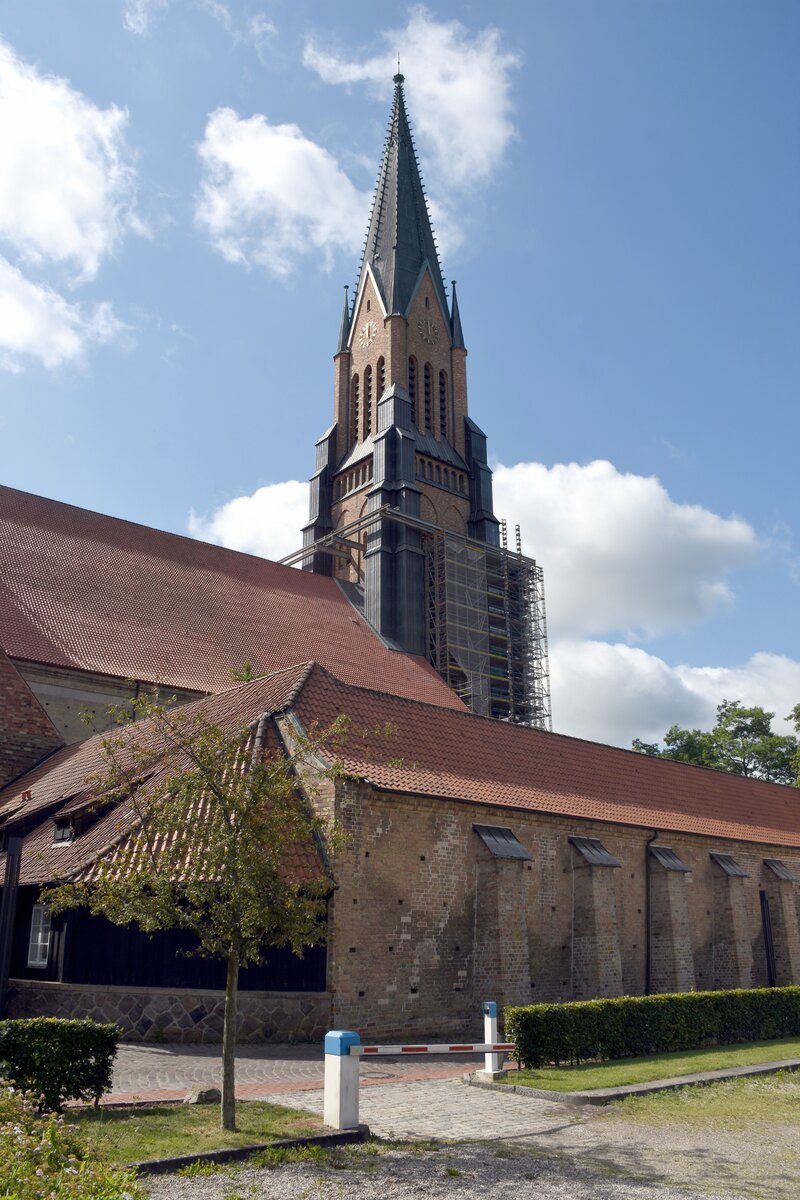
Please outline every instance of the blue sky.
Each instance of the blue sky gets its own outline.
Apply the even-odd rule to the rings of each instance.
[[[315,439],[330,422],[334,349],[343,284],[353,282],[388,115],[394,54],[399,53],[447,279],[456,277],[469,356],[471,412],[489,434],[499,512],[522,525],[526,549],[545,566],[551,636],[555,728],[625,744],[634,734],[656,738],[670,723],[707,724],[719,699],[740,697],[784,713],[800,699],[800,537],[796,499],[800,330],[800,8],[794,0],[625,0],[375,6],[253,0],[5,0],[0,7],[0,194],[0,438],[6,484],[135,520],[278,557],[296,545]]]

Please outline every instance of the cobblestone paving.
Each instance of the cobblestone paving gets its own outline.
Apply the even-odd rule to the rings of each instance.
[[[182,1097],[187,1088],[195,1084],[217,1084],[221,1074],[221,1050],[218,1045],[166,1046],[123,1044],[119,1048],[114,1070],[111,1101],[140,1097],[144,1099],[166,1099]],[[236,1061],[237,1095],[248,1098],[321,1088],[324,1070],[324,1057],[320,1045],[278,1046],[240,1046]],[[482,1059],[466,1056],[433,1056],[402,1059],[384,1059],[361,1062],[361,1078],[365,1087],[399,1080],[455,1078],[481,1065]]]
[[[589,1109],[571,1107],[553,1102],[469,1087],[459,1078],[455,1079],[400,1082],[383,1087],[362,1089],[360,1097],[360,1118],[376,1136],[384,1138],[442,1139],[452,1141],[480,1141],[517,1140],[550,1135],[588,1119]],[[322,1091],[304,1091],[282,1094],[280,1103],[322,1114]]]

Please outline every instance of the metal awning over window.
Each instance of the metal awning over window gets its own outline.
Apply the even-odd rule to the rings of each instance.
[[[793,881],[797,881],[797,876],[781,860],[775,859],[764,859],[764,865],[770,868],[777,877],[782,880]]]
[[[679,872],[690,872],[691,868],[682,861],[673,849],[665,846],[658,846],[650,845],[650,854],[667,870]]]
[[[620,867],[621,863],[612,855],[608,852],[599,839],[571,836],[568,840],[591,865],[599,865],[613,867]]]
[[[717,863],[726,874],[730,876],[743,877],[749,877],[747,872],[740,866],[732,856],[722,853],[710,852],[710,858]]]
[[[532,860],[532,855],[519,841],[511,830],[507,828],[473,824],[473,830],[481,839],[494,857],[510,859]]]

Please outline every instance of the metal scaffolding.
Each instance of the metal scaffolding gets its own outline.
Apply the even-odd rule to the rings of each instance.
[[[426,562],[426,604],[429,660],[441,676],[476,714],[550,731],[551,717],[545,603],[542,567],[522,554],[518,526],[515,552],[507,548],[505,524],[501,526],[501,546],[494,546],[460,535],[385,506],[345,526],[282,560],[285,564],[297,564],[322,551],[346,560],[361,549],[359,534],[380,520],[391,519],[420,530]]]
[[[534,561],[504,547],[494,547],[441,529],[426,533],[423,539],[427,560],[429,659],[448,684],[478,714],[550,731],[551,720],[545,606],[542,568]]]

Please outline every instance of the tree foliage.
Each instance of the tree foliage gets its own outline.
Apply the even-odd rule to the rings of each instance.
[[[331,886],[317,849],[323,842],[335,849],[338,833],[311,805],[309,791],[337,774],[337,760],[329,753],[345,723],[312,737],[294,730],[290,744],[282,742],[273,718],[266,714],[250,726],[230,726],[208,720],[202,705],[171,709],[148,697],[138,697],[126,712],[128,724],[101,738],[102,768],[86,782],[100,806],[113,802],[119,815],[120,839],[83,877],[50,888],[42,898],[56,911],[81,905],[119,925],[134,923],[147,932],[176,928],[187,930],[197,938],[197,954],[222,959],[227,965],[222,1101],[222,1126],[234,1128],[234,1058],[238,968],[262,961],[266,948],[290,945],[295,954],[325,938],[326,897]]]
[[[775,714],[757,706],[746,708],[738,701],[723,700],[717,709],[717,720],[712,730],[684,729],[674,724],[665,734],[664,747],[634,739],[631,747],[639,753],[710,768],[738,775],[796,786],[800,778],[800,759],[798,739],[792,735],[780,735],[771,729]],[[800,704],[790,717],[800,732]]]

